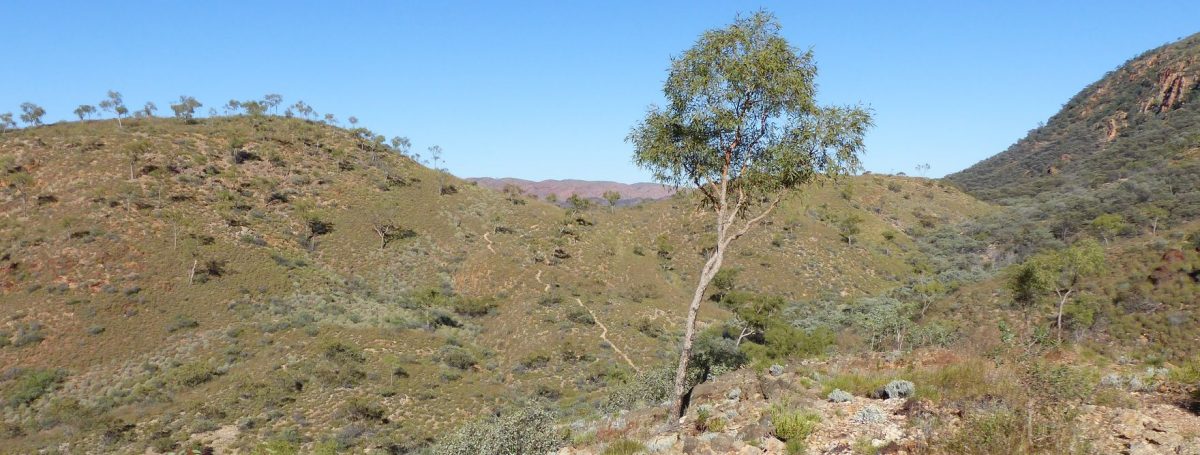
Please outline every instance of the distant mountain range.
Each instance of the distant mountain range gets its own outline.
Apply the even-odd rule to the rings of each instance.
[[[591,199],[602,199],[605,192],[610,191],[617,191],[621,196],[620,200],[625,202],[643,200],[654,200],[666,198],[673,194],[674,190],[670,187],[655,183],[639,183],[629,184],[607,181],[590,181],[569,179],[565,180],[549,180],[535,181],[513,178],[494,178],[485,177],[466,179],[484,187],[496,190],[501,190],[507,185],[514,185],[520,188],[526,193],[542,199],[551,194],[556,195],[561,201],[574,194]]]

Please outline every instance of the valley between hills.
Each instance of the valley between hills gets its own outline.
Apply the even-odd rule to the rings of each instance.
[[[1132,58],[1069,100],[1060,112],[994,157],[941,179],[857,172],[795,184],[759,224],[734,243],[701,299],[683,417],[669,415],[688,302],[719,239],[701,186],[619,185],[604,182],[461,179],[413,155],[402,142],[323,120],[301,101],[275,115],[275,99],[246,101],[230,115],[194,116],[200,102],[183,96],[172,118],[144,113],[8,129],[0,137],[0,453],[550,453],[571,454],[694,453],[1055,453],[1200,454],[1200,34]]]

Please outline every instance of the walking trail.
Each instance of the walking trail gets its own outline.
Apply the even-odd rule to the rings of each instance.
[[[600,338],[605,342],[636,372],[641,373],[640,368],[636,366],[628,356],[618,345],[614,343],[607,337],[608,329],[606,325],[602,322],[590,308],[583,303],[581,299],[575,298],[576,302],[590,314],[592,318],[601,329]],[[536,282],[545,285],[544,292],[549,292],[551,285],[541,280],[542,271],[538,270],[535,276]]]

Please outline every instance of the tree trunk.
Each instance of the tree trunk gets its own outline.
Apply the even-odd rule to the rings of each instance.
[[[723,259],[724,249],[721,245],[724,239],[718,238],[717,249],[707,262],[702,270],[693,298],[689,307],[680,359],[676,373],[674,391],[674,418],[678,419],[684,415],[685,408],[684,399],[686,392],[687,369],[691,354],[697,316],[706,289],[721,266]]]
[[[1065,293],[1058,292],[1060,299],[1058,306],[1057,317],[1057,322],[1058,340],[1061,344],[1062,338],[1062,322],[1063,314],[1065,303],[1069,297],[1072,291],[1068,289]]]

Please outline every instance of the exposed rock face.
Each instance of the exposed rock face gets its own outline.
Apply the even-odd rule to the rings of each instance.
[[[1101,171],[1117,174],[1113,166],[1124,158],[1135,156],[1147,163],[1169,152],[1165,149],[1145,147],[1146,134],[1169,138],[1200,129],[1200,33],[1165,46],[1144,53],[1085,88],[1069,100],[1059,112],[1004,151],[958,173],[948,175],[947,179],[961,185],[969,192],[984,199],[997,199],[1015,196],[1030,196],[1072,182],[1075,175],[1091,176]],[[1071,153],[1076,158],[1069,163],[1057,160],[1064,153]]]

